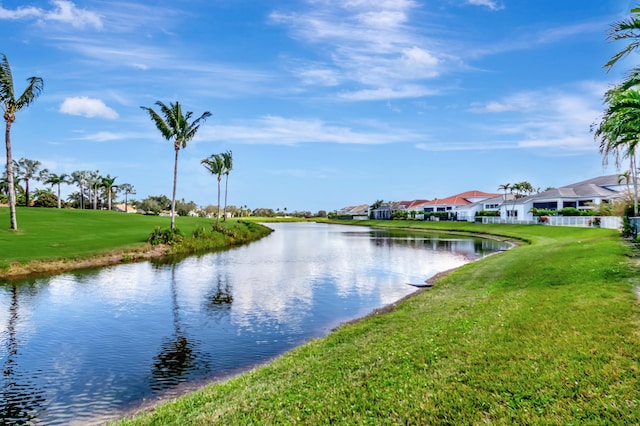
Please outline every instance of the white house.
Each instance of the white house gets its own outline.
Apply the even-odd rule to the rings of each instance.
[[[590,209],[592,204],[596,205],[616,199],[624,197],[628,189],[626,183],[619,183],[619,175],[608,175],[590,179],[550,190],[541,193],[504,201],[500,207],[501,219],[513,219],[519,221],[533,221],[534,219],[531,209],[535,208],[539,209],[560,210],[564,208],[575,208],[581,210]]]

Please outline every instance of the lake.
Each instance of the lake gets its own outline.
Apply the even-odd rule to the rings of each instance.
[[[114,419],[159,399],[176,396],[212,380],[220,380],[263,363],[312,338],[323,336],[340,324],[394,302],[417,290],[409,284],[423,284],[428,277],[507,248],[507,243],[487,239],[403,231],[380,230],[367,227],[305,223],[269,223],[274,232],[262,240],[241,247],[172,262],[144,262],[70,273],[0,285],[0,362],[3,373],[0,379],[0,413],[5,424],[89,424]]]

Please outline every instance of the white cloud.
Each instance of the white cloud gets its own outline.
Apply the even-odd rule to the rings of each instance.
[[[82,116],[90,118],[96,117],[110,119],[116,119],[119,117],[116,111],[106,105],[102,100],[85,97],[71,97],[64,100],[59,109],[59,112],[65,114]]]
[[[75,28],[94,27],[92,28],[101,29],[103,24],[101,18],[97,13],[84,9],[78,8],[73,2],[66,0],[52,0],[53,9],[47,10],[31,6],[27,7],[19,7],[13,10],[4,8],[0,5],[0,19],[18,20],[23,19],[36,19],[42,21],[53,21],[68,24]]]

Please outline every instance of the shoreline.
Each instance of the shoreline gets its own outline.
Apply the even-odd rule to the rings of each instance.
[[[72,259],[36,260],[24,263],[13,262],[7,268],[0,270],[0,279],[10,281],[30,278],[31,277],[40,277],[78,270],[97,268],[164,258],[169,256],[169,246],[163,245],[159,245],[153,246],[148,244],[144,247],[138,248],[113,250],[105,253]]]

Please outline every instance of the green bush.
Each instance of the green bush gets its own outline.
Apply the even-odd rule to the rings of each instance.
[[[163,229],[157,225],[153,231],[148,238],[148,242],[153,245],[166,244],[171,245],[179,243],[183,241],[184,237],[180,230],[176,228],[174,229],[169,228]]]

